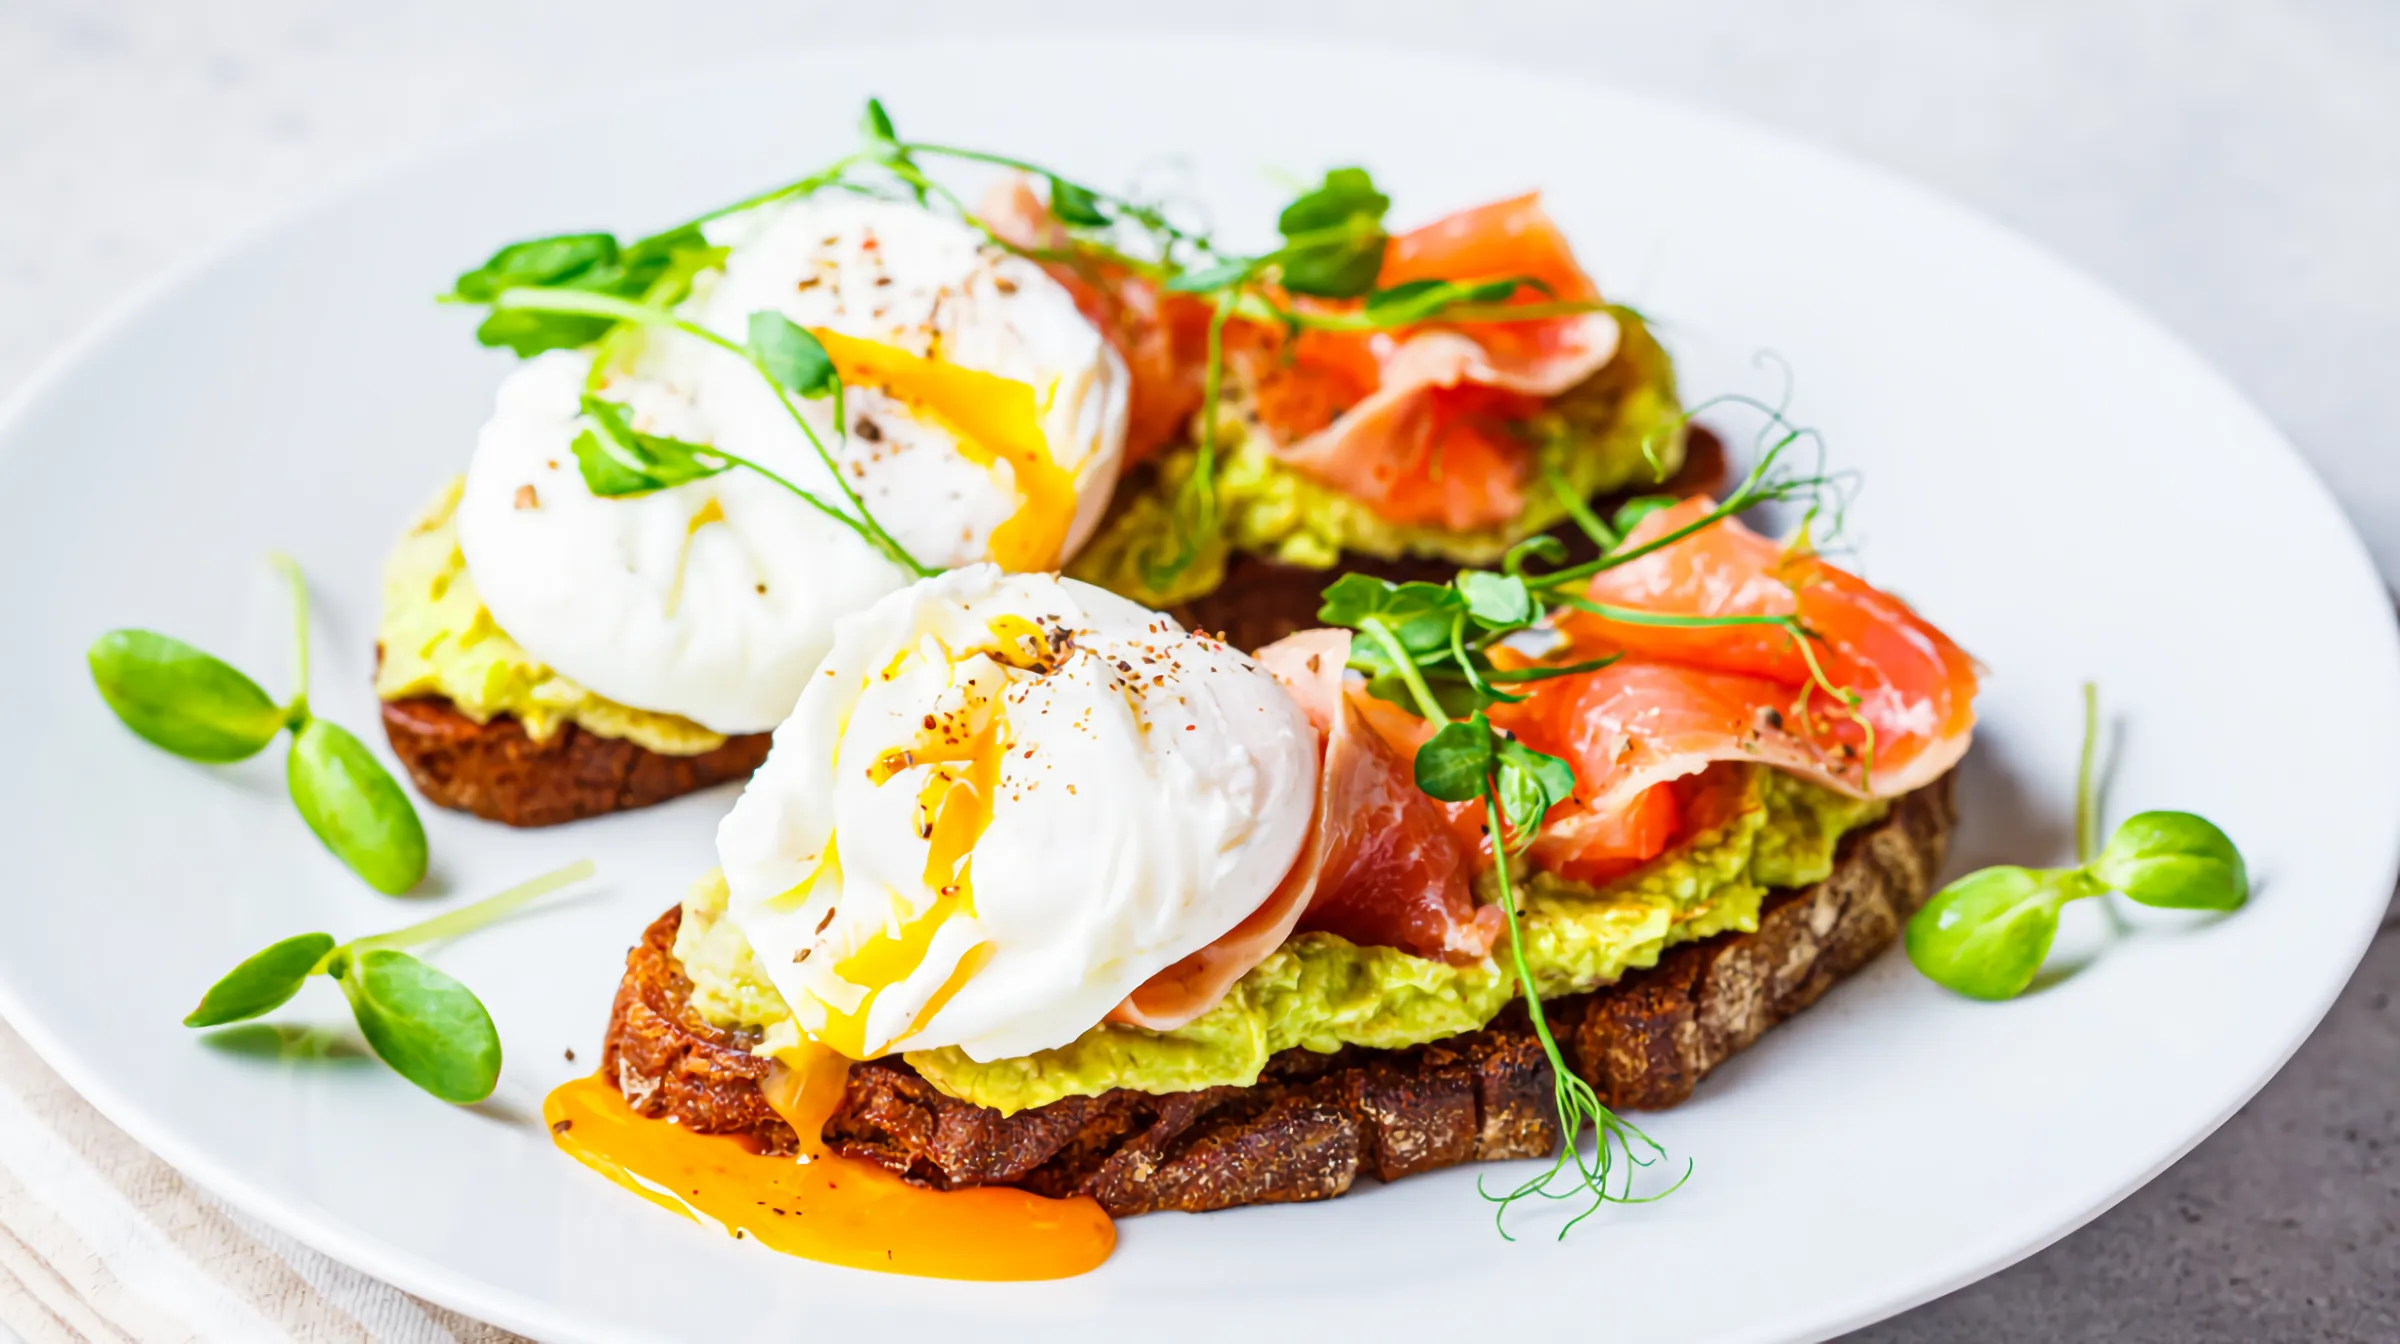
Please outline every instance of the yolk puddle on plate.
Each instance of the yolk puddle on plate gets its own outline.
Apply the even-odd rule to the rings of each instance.
[[[992,559],[1009,572],[1039,572],[1057,568],[1078,506],[1072,475],[1055,463],[1041,426],[1034,389],[1023,383],[820,328],[814,330],[845,382],[879,388],[956,435],[960,454],[980,467],[1005,459],[1011,468],[1019,498],[1018,511],[994,529],[988,547]]]
[[[1114,1223],[1088,1198],[1056,1200],[1001,1186],[940,1192],[908,1184],[880,1167],[823,1153],[809,1158],[763,1155],[735,1137],[694,1133],[677,1124],[642,1116],[601,1076],[568,1082],[550,1094],[543,1108],[557,1147],[613,1182],[680,1214],[800,1258],[856,1268],[927,1277],[993,1281],[1054,1279],[1085,1273],[1105,1261],[1115,1245]],[[838,1099],[843,1068],[837,1066],[780,1087],[787,1095],[778,1110],[801,1121],[795,1128],[812,1139]],[[821,1080],[832,1078],[830,1102]]]

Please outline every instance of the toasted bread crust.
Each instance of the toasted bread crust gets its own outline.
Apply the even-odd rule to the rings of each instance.
[[[853,1066],[844,1098],[821,1136],[836,1150],[938,1188],[995,1184],[1094,1197],[1113,1215],[1322,1199],[1344,1194],[1361,1173],[1384,1181],[1462,1163],[1548,1155],[1557,1143],[1550,1068],[1522,1010],[1513,1008],[1484,1030],[1406,1051],[1283,1052],[1255,1085],[1159,1096],[1120,1089],[1005,1115],[942,1095],[898,1058]],[[1846,837],[1826,881],[1769,896],[1755,933],[1725,935],[1672,950],[1655,966],[1598,992],[1545,1005],[1548,1019],[1577,1069],[1611,1108],[1656,1109],[1684,1101],[1702,1076],[1883,951],[1932,889],[1956,817],[1950,776],[1899,800],[1886,820]],[[703,1132],[742,1134],[769,1151],[789,1151],[797,1136],[765,1103],[757,1085],[768,1069],[743,1036],[708,1026],[689,1006],[691,987],[672,955],[681,910],[664,913],[630,954],[607,1032],[603,1069],[639,1111]]]
[[[661,754],[625,740],[600,736],[569,722],[546,741],[535,741],[516,718],[503,714],[479,725],[441,696],[384,701],[381,712],[389,742],[424,796],[435,804],[517,827],[539,827],[653,805],[722,782],[746,779],[764,759],[771,739],[766,733],[731,737],[712,751],[690,756]]]

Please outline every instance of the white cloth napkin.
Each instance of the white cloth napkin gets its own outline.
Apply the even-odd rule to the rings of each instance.
[[[133,1141],[68,1087],[5,1023],[0,1023],[0,1340],[12,1335],[33,1344],[57,1341],[374,1341],[378,1344],[507,1344],[520,1338],[403,1293],[320,1254],[218,1200]]]

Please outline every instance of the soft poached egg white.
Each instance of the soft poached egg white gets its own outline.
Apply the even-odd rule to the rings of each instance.
[[[1292,867],[1310,827],[1318,758],[1315,730],[1281,684],[1241,653],[1101,589],[1052,575],[1012,575],[986,563],[922,581],[841,622],[834,648],[777,735],[770,755],[718,832],[732,918],[809,1037],[853,1059],[949,1045],[985,1061],[1063,1045],[1094,1025],[1147,978],[1219,938],[1268,899]]]
[[[731,248],[722,272],[703,276],[683,315],[739,344],[754,311],[775,310],[817,333],[845,377],[844,436],[830,399],[786,404],[745,360],[689,335],[651,333],[627,362],[593,377],[589,352],[554,352],[527,362],[505,381],[469,468],[457,520],[468,569],[497,624],[538,659],[602,695],[636,708],[680,715],[723,734],[765,731],[784,719],[830,642],[834,620],[905,584],[909,576],[853,532],[778,484],[744,468],[645,495],[601,499],[585,488],[573,452],[585,390],[629,408],[637,431],[722,447],[840,506],[843,479],[910,554],[934,568],[992,559],[1011,569],[1055,569],[1086,539],[1113,489],[1125,431],[1129,379],[1118,355],[1039,266],[990,246],[970,225],[910,205],[839,194],[763,207],[711,225],[711,241]],[[833,453],[839,481],[792,419],[794,407]]]

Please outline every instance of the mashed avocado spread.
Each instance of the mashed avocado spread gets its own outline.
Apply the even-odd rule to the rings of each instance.
[[[443,696],[478,724],[504,713],[516,717],[535,740],[547,740],[569,720],[600,736],[625,739],[662,754],[695,755],[723,745],[724,737],[683,718],[633,709],[601,697],[539,663],[500,629],[481,601],[458,545],[454,517],[464,478],[453,479],[426,508],[386,562],[379,640],[381,655],[376,681],[377,696],[387,701],[427,695]]]
[[[1162,1093],[1255,1082],[1269,1055],[1294,1046],[1327,1053],[1346,1045],[1401,1049],[1477,1029],[1490,1021],[1518,992],[1512,969],[1500,958],[1457,966],[1312,932],[1295,937],[1249,972],[1216,1007],[1185,1027],[1163,1032],[1116,1024],[1100,1024],[1063,1047],[980,1064],[954,1049],[909,1052],[907,1061],[944,1093],[1007,1113],[1119,1087]],[[1884,802],[1855,800],[1759,766],[1729,766],[1732,778],[1694,803],[1691,835],[1671,852],[1618,879],[1594,887],[1536,872],[1527,882],[1525,934],[1527,960],[1544,998],[1591,991],[1653,964],[1667,947],[1730,930],[1753,931],[1767,889],[1802,886],[1828,875],[1841,836],[1884,815]],[[686,900],[675,952],[693,986],[693,1006],[715,1025],[763,1032],[762,1051],[795,1038],[787,1008],[724,913],[727,889],[720,875],[698,883]]]
[[[1567,507],[1544,482],[1553,471],[1581,498],[1656,485],[1682,467],[1684,442],[1671,362],[1636,313],[1619,307],[1620,346],[1615,356],[1594,376],[1554,401],[1531,425],[1537,459],[1522,515],[1508,526],[1465,532],[1392,523],[1350,495],[1320,484],[1277,460],[1241,404],[1238,389],[1229,388],[1218,467],[1219,532],[1173,580],[1154,588],[1145,576],[1161,539],[1174,538],[1173,502],[1194,468],[1195,449],[1181,448],[1163,457],[1145,483],[1124,487],[1101,529],[1066,572],[1153,607],[1171,606],[1215,589],[1233,552],[1249,552],[1298,567],[1331,568],[1344,550],[1384,558],[1430,556],[1468,565],[1492,565],[1516,542],[1565,521]]]

